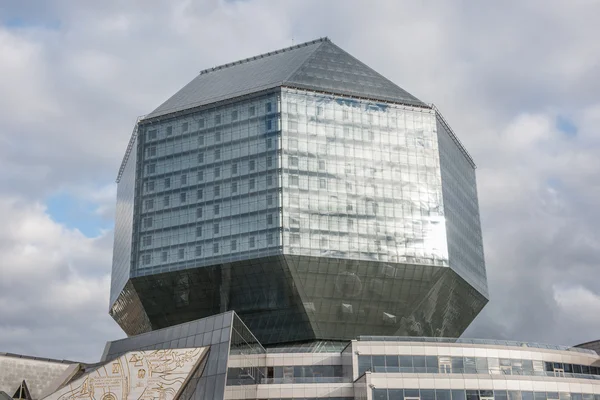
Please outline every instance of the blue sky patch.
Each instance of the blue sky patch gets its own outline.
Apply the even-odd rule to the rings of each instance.
[[[577,135],[578,131],[577,127],[572,120],[564,116],[559,115],[556,120],[556,127],[564,134],[569,137],[573,137]]]
[[[46,203],[47,208],[47,212],[53,220],[71,229],[77,229],[83,233],[86,237],[95,237],[99,235],[102,230],[111,229],[112,223],[96,213],[96,209],[98,208],[98,204],[80,199],[67,193],[59,193],[49,198]]]

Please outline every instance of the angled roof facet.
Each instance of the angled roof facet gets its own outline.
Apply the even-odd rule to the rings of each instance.
[[[427,106],[427,105],[340,48],[328,40],[320,45],[294,74],[286,80],[286,85],[306,89],[365,98],[419,106]]]
[[[260,91],[282,86],[292,87],[330,93],[425,107],[428,106],[334,44],[328,38],[324,38],[202,71],[198,76],[143,119],[153,118]]]

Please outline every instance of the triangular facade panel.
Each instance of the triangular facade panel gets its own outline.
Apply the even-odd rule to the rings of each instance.
[[[279,86],[302,65],[311,54],[321,45],[322,41],[318,40],[278,51],[203,71],[194,79],[145,118],[151,118],[211,103],[228,99]]]
[[[427,106],[427,105],[349,54],[331,42],[326,40],[286,82],[287,85],[301,88],[365,98],[419,106]]]

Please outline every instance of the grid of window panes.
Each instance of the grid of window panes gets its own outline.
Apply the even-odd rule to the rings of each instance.
[[[438,119],[437,124],[437,130],[439,141],[440,159],[444,205],[448,240],[448,249],[450,260],[450,266],[470,284],[487,297],[488,293],[479,210],[475,171],[474,167],[466,158],[452,137],[452,132]]]
[[[291,254],[438,265],[447,266],[448,260],[439,159],[435,126],[435,116],[432,111],[315,94],[283,88],[282,101],[283,235],[284,253]]]
[[[137,188],[141,201],[136,241],[138,246],[137,273],[142,274],[200,266],[277,253],[280,243],[280,219],[278,191],[279,131],[278,96],[272,95],[202,111],[195,114],[145,126],[138,152],[143,158],[138,175],[140,182]]]
[[[300,365],[295,366],[272,366],[259,368],[259,373],[254,372],[254,367],[228,368],[227,383],[228,386],[241,385],[264,384],[310,383],[335,383],[352,382],[351,378],[344,376],[343,365],[312,365],[308,366]]]
[[[131,264],[134,209],[135,181],[136,156],[135,152],[131,152],[127,160],[118,184],[117,191],[117,200],[115,214],[114,243],[110,296],[110,305],[112,306],[125,286],[129,278]],[[137,145],[137,139],[134,143],[134,149]]]
[[[358,355],[358,368],[359,376],[368,371],[376,372],[405,373],[438,373],[479,374],[494,374],[532,376],[572,377],[590,379],[600,379],[600,367],[549,361],[536,360],[486,357],[429,356],[421,355]]]
[[[374,388],[372,394],[372,400],[475,400],[600,400],[600,394],[581,393],[559,392],[526,391],[481,389],[464,390],[462,389],[454,390],[444,389],[380,389]]]

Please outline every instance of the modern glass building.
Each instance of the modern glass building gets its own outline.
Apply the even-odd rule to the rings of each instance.
[[[487,286],[479,216],[474,163],[438,110],[414,97],[326,39],[321,39],[206,70],[159,107],[137,122],[118,177],[118,195],[110,313],[129,336],[234,310],[263,344],[317,340],[349,340],[361,335],[459,336],[487,302]]]
[[[488,301],[473,161],[435,107],[424,104],[327,40],[323,39],[203,71],[199,76],[137,124],[120,171],[110,313],[130,337],[107,343],[100,363],[91,365],[48,360],[21,374],[15,355],[0,357],[0,399],[26,381],[35,386],[30,400],[100,399],[105,400],[317,400],[600,400],[600,361],[594,341],[579,348],[510,341],[456,339]]]

